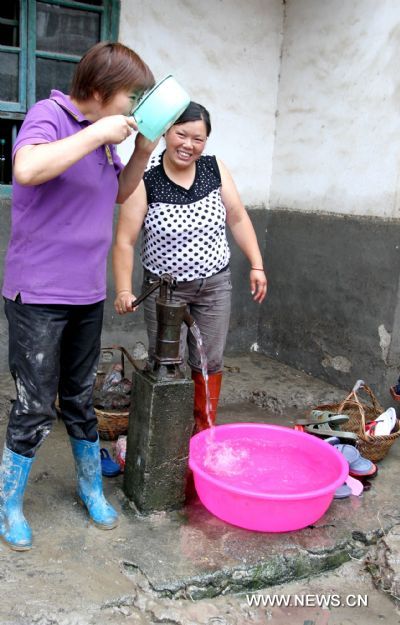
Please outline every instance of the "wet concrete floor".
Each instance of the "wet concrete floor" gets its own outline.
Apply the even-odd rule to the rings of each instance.
[[[359,497],[333,501],[327,513],[314,525],[299,531],[282,534],[256,533],[231,526],[210,515],[197,499],[180,511],[140,516],[130,507],[121,489],[122,477],[104,479],[106,494],[120,512],[120,526],[112,531],[100,531],[90,524],[84,510],[76,501],[72,456],[63,424],[58,423],[40,451],[33,468],[25,499],[25,513],[34,530],[34,548],[29,552],[17,553],[0,544],[0,625],[140,625],[162,623],[169,625],[228,625],[272,623],[279,625],[341,625],[383,623],[393,625],[400,622],[391,587],[383,588],[375,574],[375,586],[368,567],[380,542],[400,526],[400,506],[397,493],[400,443],[395,444],[383,462],[370,490]],[[345,392],[258,354],[226,359],[219,422],[250,421],[288,425],[311,406],[343,399]],[[4,440],[7,411],[14,390],[8,376],[0,378],[0,440]],[[399,575],[399,559],[391,558],[392,579]]]

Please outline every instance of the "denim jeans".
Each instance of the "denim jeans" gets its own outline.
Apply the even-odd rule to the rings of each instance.
[[[223,357],[229,325],[231,305],[231,274],[228,268],[210,277],[186,282],[178,282],[173,294],[174,298],[187,304],[188,310],[199,328],[208,363],[208,373],[215,373],[223,370]],[[157,290],[144,300],[144,312],[149,344],[149,359],[152,360],[155,351],[157,331],[157,325],[155,301],[158,296]],[[180,343],[180,357],[184,360],[186,345],[188,349],[188,363],[191,369],[201,371],[200,357],[194,337],[188,330],[186,325],[182,324]],[[143,290],[147,289],[153,281],[159,279],[146,269],[144,273]]]
[[[58,392],[61,415],[70,436],[94,442],[97,438],[97,421],[92,402],[92,393],[96,375],[101,345],[100,341],[103,315],[103,302],[90,305],[63,305],[23,304],[18,297],[16,301],[5,299],[5,312],[9,325],[9,367],[16,384],[16,399],[11,409],[6,438],[6,446],[15,453],[32,458],[36,450],[48,434],[57,417],[55,402]]]

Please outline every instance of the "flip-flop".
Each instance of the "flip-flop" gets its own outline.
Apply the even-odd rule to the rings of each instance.
[[[353,471],[359,475],[363,475],[368,474],[374,469],[374,464],[368,459],[363,457],[358,450],[354,446],[346,444],[341,444],[337,445],[334,445],[343,455],[349,463],[349,471]]]
[[[373,463],[371,463],[372,465],[369,471],[360,471],[359,469],[355,469],[349,468],[349,475],[358,479],[364,478],[371,479],[375,478],[378,472],[378,467]]]
[[[363,457],[357,449],[351,445],[345,444],[332,444],[346,459],[349,463],[349,474],[351,477],[359,479],[364,478],[372,479],[377,475],[378,469],[374,463],[368,459]]]
[[[376,418],[374,422],[367,424],[370,426],[368,431],[371,436],[382,436],[389,435],[392,431],[396,423],[397,419],[397,415],[395,410],[392,406],[383,413]]]
[[[362,482],[349,476],[348,476],[345,483],[351,489],[351,493],[356,496],[358,496],[363,492],[364,488]]]
[[[340,499],[349,497],[352,493],[352,491],[350,487],[345,483],[344,484],[337,488],[334,494],[334,499]]]
[[[318,436],[324,437],[328,437],[335,436],[341,439],[352,440],[357,441],[357,436],[355,433],[338,430],[331,428],[329,423],[315,423],[308,425],[304,426],[304,431]]]
[[[351,495],[360,496],[364,489],[363,484],[359,480],[355,479],[350,476],[348,476],[345,483],[337,489],[334,494],[334,499],[340,499],[349,497]]]
[[[102,475],[108,477],[112,477],[118,475],[120,472],[120,465],[113,461],[109,454],[108,450],[105,448],[101,448],[100,450]]]

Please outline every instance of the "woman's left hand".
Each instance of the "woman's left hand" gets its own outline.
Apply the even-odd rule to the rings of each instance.
[[[139,132],[138,132],[135,138],[135,151],[142,151],[143,153],[150,154],[154,151],[157,146],[159,142],[160,138],[156,139],[155,141],[151,141]]]
[[[267,291],[267,278],[263,270],[251,269],[250,274],[250,281],[251,293],[253,296],[253,300],[261,303],[265,298]]]

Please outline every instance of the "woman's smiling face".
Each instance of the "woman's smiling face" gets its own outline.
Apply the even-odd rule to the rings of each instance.
[[[174,125],[165,133],[166,149],[168,157],[173,164],[178,167],[183,168],[187,167],[197,160],[203,154],[207,139],[207,131],[206,126],[203,120],[197,120]]]

